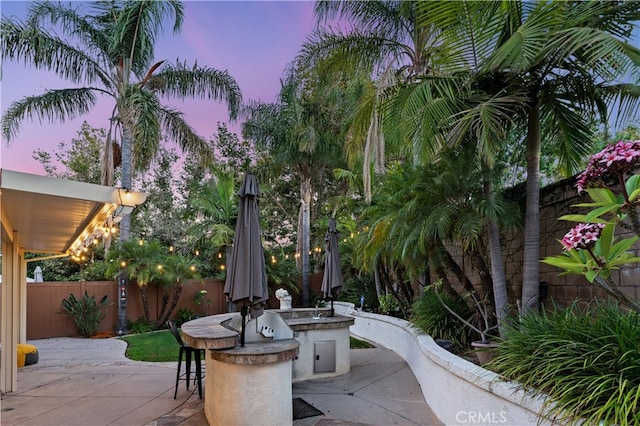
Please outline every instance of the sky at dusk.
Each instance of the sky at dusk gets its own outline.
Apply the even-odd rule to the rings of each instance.
[[[313,27],[313,1],[185,1],[185,17],[181,32],[177,36],[168,28],[157,42],[155,60],[184,61],[191,65],[196,59],[199,65],[227,71],[237,80],[245,102],[250,100],[275,101],[280,88],[280,79],[288,63],[292,61]],[[92,127],[107,128],[113,102],[110,97],[103,97],[93,112],[71,121],[50,123],[27,119],[23,121],[17,137],[8,145],[4,139],[0,147],[0,162],[2,168],[44,175],[44,169],[31,155],[37,148],[52,152],[62,140],[69,142],[76,134],[85,119]],[[42,94],[48,89],[74,87],[72,83],[59,79],[51,72],[34,70],[20,63],[6,61],[2,66],[2,78],[0,86],[1,109],[3,114],[12,102],[25,96]],[[226,105],[208,100],[188,100],[184,102],[163,99],[163,104],[174,106],[183,112],[186,119],[201,136],[208,138],[217,133],[217,122],[229,122]],[[25,17],[29,2],[1,0],[0,7],[3,16]],[[233,133],[240,133],[239,122],[227,124]]]
[[[209,1],[184,1],[185,19],[180,34],[174,35],[169,26],[157,42],[155,60],[174,62],[177,58],[192,65],[196,59],[199,65],[227,71],[238,81],[245,102],[252,100],[275,101],[280,88],[280,79],[286,67],[294,58],[313,27],[313,1]],[[114,100],[104,96],[91,113],[66,122],[42,122],[25,119],[18,134],[8,146],[4,139],[0,145],[0,167],[8,169],[38,174],[45,174],[43,167],[31,155],[38,148],[52,153],[61,141],[70,142],[85,120],[94,128],[107,128]],[[73,87],[71,83],[57,78],[52,72],[35,70],[20,63],[6,61],[3,65],[0,84],[0,108],[3,114],[12,102],[25,96],[42,94],[49,89]],[[208,138],[217,133],[217,122],[228,123],[228,128],[236,134],[240,133],[240,123],[229,123],[226,105],[208,100],[188,100],[184,102],[162,99],[163,104],[175,107],[184,113],[186,119],[202,137]],[[3,16],[25,17],[29,2],[23,1],[0,0],[0,10]],[[639,30],[636,26],[632,42],[639,43]]]

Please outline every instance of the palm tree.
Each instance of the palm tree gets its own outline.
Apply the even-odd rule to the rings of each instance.
[[[355,135],[347,141],[351,145],[356,144],[364,155],[363,164],[363,181],[366,201],[370,203],[371,195],[370,167],[373,158],[375,174],[384,174],[386,144],[390,144],[381,128],[380,117],[383,101],[396,86],[414,83],[417,76],[430,74],[434,63],[438,62],[442,52],[434,42],[436,38],[427,26],[418,26],[417,1],[339,1],[316,1],[315,14],[318,25],[336,20],[347,20],[351,29],[318,27],[304,45],[298,60],[304,67],[317,67],[321,69],[356,71],[376,76],[376,86],[371,91],[359,120],[355,120],[352,125]]]
[[[382,153],[385,142],[408,153],[416,164],[431,162],[438,150],[437,143],[446,139],[441,124],[460,111],[459,93],[468,89],[461,78],[451,80],[452,76],[477,67],[473,61],[486,50],[490,38],[466,42],[467,49],[456,51],[442,41],[446,34],[441,28],[446,24],[451,25],[450,19],[444,23],[430,18],[445,2],[415,2],[371,1],[367,2],[318,2],[316,8],[318,21],[339,17],[348,20],[356,30],[348,32],[319,30],[305,46],[302,57],[309,64],[334,67],[363,67],[378,71],[381,81],[385,81],[384,90],[377,91],[374,119],[371,126],[381,126],[385,135],[384,142],[380,138],[378,151]],[[499,214],[495,209],[495,203],[489,202],[485,211],[490,236],[489,245],[494,285],[495,304],[503,317],[507,303],[506,282],[499,241],[499,230],[495,223]],[[478,143],[478,151],[483,157],[484,167],[490,169],[495,143],[501,138],[496,134],[491,142],[487,139]],[[473,13],[483,12],[490,16],[499,3],[474,2]],[[465,10],[467,3],[458,2],[459,22],[468,23],[469,10]],[[427,112],[424,104],[426,99],[438,99],[447,97],[451,102],[438,102]],[[437,83],[432,92],[415,90],[425,81]],[[365,198],[369,200],[366,175],[369,170],[366,148],[364,170]],[[460,34],[468,35],[476,28],[459,25]],[[486,191],[489,198],[492,193],[490,181],[486,181]],[[390,80],[389,70],[393,70],[396,80]],[[488,27],[495,33],[499,28]],[[420,96],[410,97],[411,92]],[[367,147],[372,146],[367,138]],[[370,126],[368,135],[373,134]]]
[[[311,218],[310,214],[314,195],[314,184],[320,182],[325,172],[334,166],[339,165],[342,158],[342,142],[345,137],[342,125],[346,119],[359,94],[360,80],[343,81],[338,79],[325,81],[316,76],[303,76],[291,65],[283,81],[278,103],[268,104],[258,102],[247,106],[245,111],[246,121],[243,125],[243,135],[257,144],[268,148],[272,159],[275,174],[288,173],[299,182],[300,203],[297,250],[300,255],[302,274],[302,285],[303,305],[308,306],[310,298],[309,285],[309,258]]]
[[[166,249],[157,241],[145,242],[141,240],[128,240],[120,245],[116,250],[110,251],[107,269],[105,273],[108,278],[116,278],[121,274],[121,270],[126,266],[127,278],[135,281],[140,291],[146,323],[151,323],[151,317],[148,297],[147,292],[147,287],[156,282],[156,270]]]
[[[155,330],[161,328],[170,318],[178,303],[183,290],[183,285],[185,280],[193,278],[200,278],[198,264],[195,258],[177,253],[172,253],[162,257],[162,262],[156,266],[154,276],[162,289],[161,304],[160,310],[154,326]]]
[[[227,72],[196,65],[191,66],[179,61],[171,65],[163,60],[153,63],[154,47],[157,37],[169,18],[172,22],[174,33],[179,31],[183,21],[183,5],[177,0],[145,1],[124,0],[91,3],[91,14],[83,14],[83,4],[77,7],[49,2],[37,2],[30,6],[26,22],[3,17],[0,26],[0,44],[3,60],[17,60],[40,69],[53,71],[60,77],[74,84],[72,88],[49,90],[42,95],[28,96],[13,103],[2,118],[2,132],[7,142],[17,133],[22,120],[35,117],[41,120],[64,121],[86,113],[96,104],[98,95],[110,97],[114,102],[105,151],[103,184],[113,185],[112,141],[117,130],[121,141],[120,149],[122,157],[121,184],[122,188],[132,188],[133,171],[146,169],[158,151],[163,129],[168,139],[176,142],[183,150],[206,160],[214,155],[205,139],[197,135],[178,111],[160,104],[160,95],[179,98],[201,98],[227,102],[231,119],[236,117],[241,100],[240,90],[235,81]],[[125,216],[120,225],[120,240],[128,241],[130,229],[130,216]],[[126,332],[126,308],[119,308],[118,332]],[[126,283],[126,273],[120,281]]]
[[[527,179],[522,296],[522,312],[537,308],[539,280],[539,180],[541,150],[546,145],[554,148],[565,171],[569,173],[578,170],[591,149],[593,137],[590,126],[596,118],[606,126],[612,106],[618,101],[622,115],[633,112],[638,103],[638,86],[618,83],[629,72],[638,73],[640,63],[640,50],[626,42],[636,21],[640,18],[640,9],[635,2],[525,2],[516,1],[503,3],[453,2],[420,3],[418,8],[423,10],[421,24],[428,28],[437,25],[441,28],[444,42],[450,54],[450,64],[468,64],[465,83],[457,86],[466,88],[457,98],[466,98],[460,109],[424,114],[425,109],[438,110],[432,106],[443,98],[431,97],[431,108],[425,108],[425,102],[406,115],[406,123],[414,123],[419,113],[422,133],[433,133],[434,118],[449,115],[453,122],[445,120],[450,142],[463,141],[471,136],[479,142],[479,150],[489,154],[487,161],[500,149],[499,142],[512,122],[524,133],[527,155]],[[433,91],[432,82],[425,78],[422,89],[416,91],[416,98]],[[434,138],[424,137],[428,143]]]
[[[191,197],[188,203],[194,217],[194,223],[189,230],[189,234],[195,237],[195,247],[208,247],[216,251],[221,250],[226,254],[233,242],[235,230],[234,226],[237,216],[238,202],[235,185],[236,180],[233,174],[220,171],[201,184],[195,191],[191,192]]]

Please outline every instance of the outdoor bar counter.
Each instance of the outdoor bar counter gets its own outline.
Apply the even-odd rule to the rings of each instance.
[[[260,333],[247,333],[245,346],[239,346],[239,331],[230,325],[240,323],[240,313],[233,313],[209,316],[190,321],[182,325],[183,340],[194,348],[207,349],[205,357],[206,369],[204,406],[207,419],[210,425],[246,425],[267,424],[290,425],[293,421],[292,392],[292,361],[298,354],[299,342],[284,330],[276,326],[278,315],[262,315],[252,320],[246,325],[247,330],[258,329],[258,322],[278,331],[268,339],[254,340]]]

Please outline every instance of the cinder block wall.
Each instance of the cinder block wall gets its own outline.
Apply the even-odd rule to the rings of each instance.
[[[574,185],[575,176],[542,188],[540,198],[540,259],[561,253],[562,247],[559,241],[576,223],[557,219],[562,216],[568,214],[587,213],[588,209],[575,207],[574,204],[590,202],[588,195],[578,196]],[[561,306],[566,306],[576,299],[587,301],[607,298],[606,293],[596,285],[588,282],[584,277],[575,274],[561,275],[561,269],[540,262],[540,284],[547,289],[547,295],[540,300],[546,306],[550,306],[552,301]],[[514,232],[508,232],[503,235],[502,246],[505,265],[509,302],[515,306],[516,301],[521,297],[524,233],[523,229]],[[640,300],[640,265],[632,264],[614,272],[612,276],[620,285],[622,291],[636,300]],[[460,248],[454,248],[450,251],[477,287],[479,281],[478,276],[472,269],[470,259],[465,259]],[[525,194],[524,186],[515,188],[508,192],[509,197],[519,203],[524,216]],[[618,227],[617,238],[633,235],[630,232]],[[636,243],[633,247],[636,256],[640,256],[640,244]]]

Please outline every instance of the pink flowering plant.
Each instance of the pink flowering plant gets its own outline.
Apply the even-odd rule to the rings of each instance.
[[[640,237],[640,224],[638,218],[638,207],[640,207],[640,175],[635,173],[640,165],[640,141],[618,141],[591,157],[586,170],[578,176],[576,186],[579,193],[586,192],[593,202],[576,204],[580,207],[586,207],[592,210],[586,214],[574,214],[562,216],[561,219],[580,223],[568,232],[560,242],[564,249],[562,254],[545,258],[542,262],[564,269],[566,273],[582,274],[590,282],[595,283],[620,302],[636,311],[640,312],[640,304],[620,291],[616,282],[611,278],[611,271],[628,264],[640,261],[640,257],[636,257],[629,251]],[[636,235],[615,241],[616,225],[631,232]]]

